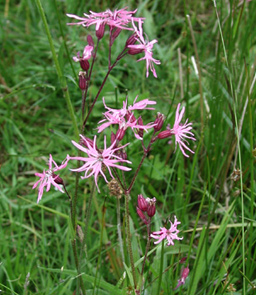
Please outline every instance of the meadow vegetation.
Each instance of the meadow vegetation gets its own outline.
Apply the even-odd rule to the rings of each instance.
[[[157,79],[151,74],[146,78],[145,62],[136,62],[136,56],[129,56],[121,61],[110,75],[87,123],[84,134],[92,140],[104,110],[102,96],[111,108],[121,108],[126,95],[130,105],[136,96],[141,100],[148,98],[157,102],[156,110],[166,115],[165,125],[174,123],[176,108],[179,103],[186,107],[184,118],[191,122],[196,141],[189,141],[189,146],[195,153],[185,158],[180,150],[166,140],[156,141],[144,162],[130,195],[129,205],[131,240],[138,283],[142,285],[140,294],[197,294],[256,294],[256,251],[255,176],[256,142],[255,138],[256,116],[255,98],[256,64],[256,1],[229,0],[207,1],[129,0],[125,1],[45,0],[41,2],[59,65],[57,70],[52,51],[39,8],[39,0],[0,1],[0,232],[0,293],[25,295],[34,294],[74,294],[78,284],[83,283],[88,294],[134,294],[134,281],[128,253],[128,244],[124,243],[124,264],[117,234],[126,235],[124,195],[119,199],[111,195],[103,179],[99,180],[100,192],[94,191],[89,217],[86,221],[86,211],[94,181],[93,177],[78,182],[77,223],[83,228],[88,223],[86,246],[80,261],[81,280],[77,278],[76,262],[74,258],[72,240],[75,235],[70,210],[70,202],[66,195],[52,189],[45,193],[37,205],[37,191],[31,188],[38,179],[34,173],[45,170],[50,153],[59,165],[67,155],[77,155],[77,150],[70,140],[78,141],[77,132],[71,117],[65,96],[67,87],[79,130],[83,123],[81,112],[81,91],[78,86],[79,63],[74,63],[72,57],[85,47],[87,34],[94,36],[94,29],[65,25],[72,20],[65,15],[70,13],[82,16],[90,10],[97,12],[117,8],[137,9],[136,16],[145,17],[144,30],[150,40],[157,39],[158,43],[154,45],[154,57],[162,62],[156,67]],[[178,227],[183,240],[176,241],[173,246],[154,245],[152,240],[145,267],[143,280],[139,277],[147,244],[147,228],[136,212],[138,194],[156,199],[156,214],[152,217],[151,230],[157,231],[176,216],[181,223]],[[84,112],[87,112],[106,74],[108,61],[107,40],[103,38],[99,47]],[[132,170],[126,174],[128,184],[143,155],[140,140],[135,139],[132,132],[127,132],[125,139],[130,143],[126,151]],[[62,176],[71,195],[75,190],[76,175],[67,170]],[[121,51],[128,35],[122,32],[113,47],[113,56]],[[184,284],[175,290],[184,264],[191,270]],[[153,113],[143,110],[142,114],[147,122],[154,121]],[[120,214],[121,226],[116,226]],[[78,249],[82,245],[76,236]],[[110,138],[110,130],[105,133]]]

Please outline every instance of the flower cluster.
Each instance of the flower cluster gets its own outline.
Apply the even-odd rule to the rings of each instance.
[[[136,210],[138,215],[145,224],[149,224],[150,223],[150,219],[155,215],[156,209],[155,202],[156,204],[156,198],[151,198],[153,199],[147,198],[145,199],[142,194],[138,195],[137,204],[137,206]],[[149,220],[148,219],[143,212],[147,213]]]
[[[143,131],[144,130],[146,131],[154,126],[154,124],[150,123],[146,125],[143,124],[141,117],[137,119],[136,118],[133,111],[136,110],[153,110],[155,109],[147,106],[156,104],[156,102],[151,100],[145,99],[139,102],[136,102],[137,96],[134,101],[132,106],[127,107],[127,98],[123,103],[123,108],[119,109],[113,109],[108,107],[105,102],[103,97],[103,103],[107,111],[103,114],[105,118],[99,122],[100,126],[98,128],[99,133],[111,125],[118,125],[117,140],[120,141],[124,136],[127,128],[131,128],[133,131],[136,138],[141,139],[139,130]]]
[[[88,14],[84,13],[84,17],[80,17],[76,15],[72,14],[67,14],[68,17],[78,20],[80,22],[72,23],[68,23],[68,25],[81,25],[87,27],[95,25],[96,37],[100,40],[104,36],[105,30],[105,26],[109,26],[111,35],[110,42],[110,46],[111,46],[122,30],[128,30],[133,32],[133,35],[128,38],[125,48],[127,49],[127,53],[131,55],[135,55],[141,53],[145,53],[144,57],[141,58],[137,61],[146,60],[146,77],[150,76],[149,75],[149,69],[153,74],[156,79],[157,75],[154,66],[154,64],[160,65],[160,61],[153,58],[153,47],[157,40],[155,39],[151,41],[146,41],[144,37],[144,32],[142,26],[145,18],[137,17],[133,17],[137,10],[132,11],[128,11],[126,6],[125,8],[118,10],[110,11],[112,10],[108,9],[104,12],[96,13],[92,11]],[[84,54],[81,58],[79,54],[79,56],[74,58],[75,61],[79,61],[84,60]],[[138,27],[134,24],[137,23]],[[131,27],[128,25],[131,23]],[[134,43],[138,42],[138,44]]]

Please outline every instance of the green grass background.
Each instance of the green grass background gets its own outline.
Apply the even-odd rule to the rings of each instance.
[[[87,137],[92,137],[104,110],[101,97],[105,97],[108,105],[115,107],[116,101],[120,105],[128,91],[130,104],[137,94],[140,99],[147,98],[157,100],[157,110],[168,116],[168,123],[173,123],[177,103],[182,102],[186,107],[186,116],[193,124],[193,128],[197,141],[189,146],[196,152],[187,160],[166,141],[157,142],[144,164],[131,194],[130,208],[133,227],[132,246],[140,269],[146,244],[146,230],[136,215],[136,199],[138,194],[157,199],[157,213],[154,217],[152,227],[155,231],[169,218],[177,214],[184,239],[172,247],[165,248],[161,294],[254,294],[256,282],[255,249],[255,150],[256,146],[254,132],[256,126],[255,91],[254,83],[256,60],[256,1],[216,1],[219,19],[216,14],[213,1],[96,1],[59,1],[43,0],[42,3],[61,70],[66,80],[79,127],[81,123],[81,95],[77,83],[78,64],[71,62],[71,58],[84,48],[89,30],[79,27],[65,25],[71,20],[64,14],[69,13],[80,15],[89,11],[100,11],[128,6],[130,10],[138,8],[137,15],[146,18],[144,29],[150,40],[157,38],[158,42],[154,50],[154,57],[161,60],[161,65],[155,67],[159,78],[145,77],[145,64],[130,56],[120,63],[112,73],[94,110],[86,131]],[[36,179],[33,173],[43,170],[50,153],[59,164],[67,154],[74,155],[76,151],[70,142],[77,136],[69,114],[58,77],[44,26],[36,2],[31,0],[12,1],[2,0],[0,6],[0,214],[0,290],[4,294],[73,294],[76,284],[76,271],[70,241],[69,203],[66,196],[52,190],[44,195],[40,204],[36,204],[37,195],[32,186]],[[89,223],[90,232],[86,250],[87,260],[82,265],[83,276],[88,294],[127,294],[130,287],[129,278],[121,279],[125,270],[122,265],[117,237],[116,214],[116,198],[110,197],[106,187],[101,180],[102,193],[95,197]],[[157,294],[161,251],[159,247],[150,254],[146,269],[144,294]],[[107,42],[102,41],[89,93],[88,102],[94,98],[105,74],[107,61],[106,48]],[[78,213],[79,223],[83,225],[87,198],[93,179],[80,182]],[[128,156],[135,170],[142,155],[139,142],[133,140],[132,134],[128,134],[126,140],[132,142],[128,149]],[[174,291],[181,269],[180,258],[188,257],[190,273],[185,286]],[[74,188],[74,175],[66,171],[63,176],[71,192]],[[119,53],[128,35],[121,34],[114,47],[114,52]],[[196,75],[192,60],[198,56],[201,76]],[[235,168],[243,172],[237,182],[230,177]],[[145,113],[148,123],[154,119],[152,112]],[[121,215],[124,216],[123,205],[125,200],[121,199]],[[181,53],[181,68],[178,61],[178,48]],[[181,86],[180,74],[184,78]]]

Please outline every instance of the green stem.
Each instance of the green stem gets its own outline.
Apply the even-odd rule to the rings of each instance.
[[[79,138],[79,132],[74,112],[69,93],[67,84],[66,79],[63,74],[58,61],[53,42],[50,32],[49,28],[41,2],[40,0],[36,0],[40,15],[44,25],[49,44],[52,54],[60,84],[63,92],[64,96],[68,109],[73,125],[76,137]]]
[[[130,256],[130,261],[132,272],[134,284],[134,289],[136,289],[136,279],[135,268],[133,255],[132,251],[131,238],[130,228],[129,217],[129,199],[130,195],[129,194],[125,194],[125,210],[126,228],[126,232],[128,248],[129,258]]]
[[[162,241],[161,254],[160,265],[159,276],[158,285],[158,289],[157,293],[158,295],[160,294],[161,286],[162,279],[163,269],[164,252],[164,241]]]
[[[95,184],[93,181],[91,193],[89,198],[87,207],[86,211],[85,224],[83,232],[83,236],[82,243],[80,251],[79,260],[81,263],[82,259],[83,253],[87,239],[87,234],[88,230],[89,220],[91,210],[91,206],[94,193],[95,189]],[[80,271],[80,266],[79,269]]]
[[[75,210],[74,201],[71,197],[66,188],[65,184],[63,184],[63,187],[69,199],[70,203],[70,212],[73,229],[73,232],[72,237],[73,235],[72,242],[72,248],[75,260],[76,267],[78,275],[77,289],[77,293],[79,293],[80,287],[81,286],[82,291],[82,295],[85,295],[86,293],[82,278],[81,276],[80,267],[79,261],[82,261],[77,259],[79,258],[78,257],[76,243],[76,222],[75,213],[73,213],[77,210]]]

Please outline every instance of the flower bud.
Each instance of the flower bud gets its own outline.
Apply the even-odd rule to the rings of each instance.
[[[117,27],[113,33],[112,33],[111,37],[110,46],[112,46],[115,40],[119,35],[121,33],[122,29],[118,28]]]
[[[93,147],[94,141],[91,139],[86,137],[82,138],[81,138],[79,142],[79,143],[87,148],[89,148],[89,146]],[[98,149],[97,147],[96,145],[96,149]],[[85,138],[85,141],[84,139]]]
[[[143,52],[144,50],[143,49],[133,48],[129,48],[128,52],[127,53],[131,55],[135,55]]]
[[[144,130],[139,128],[138,129],[138,134],[142,139],[143,137]],[[142,116],[140,116],[137,121],[138,125],[142,125],[143,127],[143,121],[141,117]]]
[[[137,207],[136,208],[137,213],[141,219],[144,223],[145,224],[147,225],[148,223],[148,221],[141,210]]]
[[[105,29],[105,25],[103,22],[99,27],[97,31],[96,29],[96,35],[98,39],[98,40],[102,39],[103,35],[104,36]]]
[[[162,139],[172,136],[174,134],[170,131],[172,130],[165,130],[161,132],[157,135],[157,138]]]
[[[116,136],[113,131],[112,133],[111,131],[111,144],[113,144],[116,140]]]
[[[84,71],[88,71],[88,70],[90,66],[89,62],[87,61],[89,60],[85,60],[81,59],[80,61],[80,65],[81,67]]]
[[[55,183],[59,184],[64,185],[64,183],[63,179],[59,176],[53,173],[52,172],[52,176],[53,178]]]
[[[135,121],[136,121],[136,119],[134,115],[131,111],[128,111],[126,115],[127,122],[128,121],[132,123]]]
[[[157,198],[151,198],[153,199],[147,198],[146,200],[148,204],[147,213],[150,218],[154,216],[156,211],[156,205],[155,207],[156,199]]]
[[[142,211],[147,211],[148,206],[148,202],[146,200],[141,193],[139,196],[138,194],[137,205],[138,203],[138,208]]]
[[[127,40],[126,43],[126,47],[128,47],[130,45],[134,45],[136,43],[137,39],[137,34],[136,33],[132,34]]]
[[[81,71],[79,73],[79,87],[81,90],[85,90],[87,85],[86,77],[86,73]]]
[[[118,128],[116,135],[116,139],[119,141],[121,141],[123,138],[125,134],[126,129],[124,128]]]
[[[155,120],[154,125],[155,123],[154,129],[156,133],[158,131],[161,130],[162,127],[165,119],[165,116],[162,114],[158,112],[157,114],[157,118]]]
[[[120,156],[123,160],[127,160],[127,154],[123,148],[121,151],[120,149]]]
[[[90,46],[94,47],[94,43],[93,39],[91,35],[88,35],[87,37],[87,41]]]

